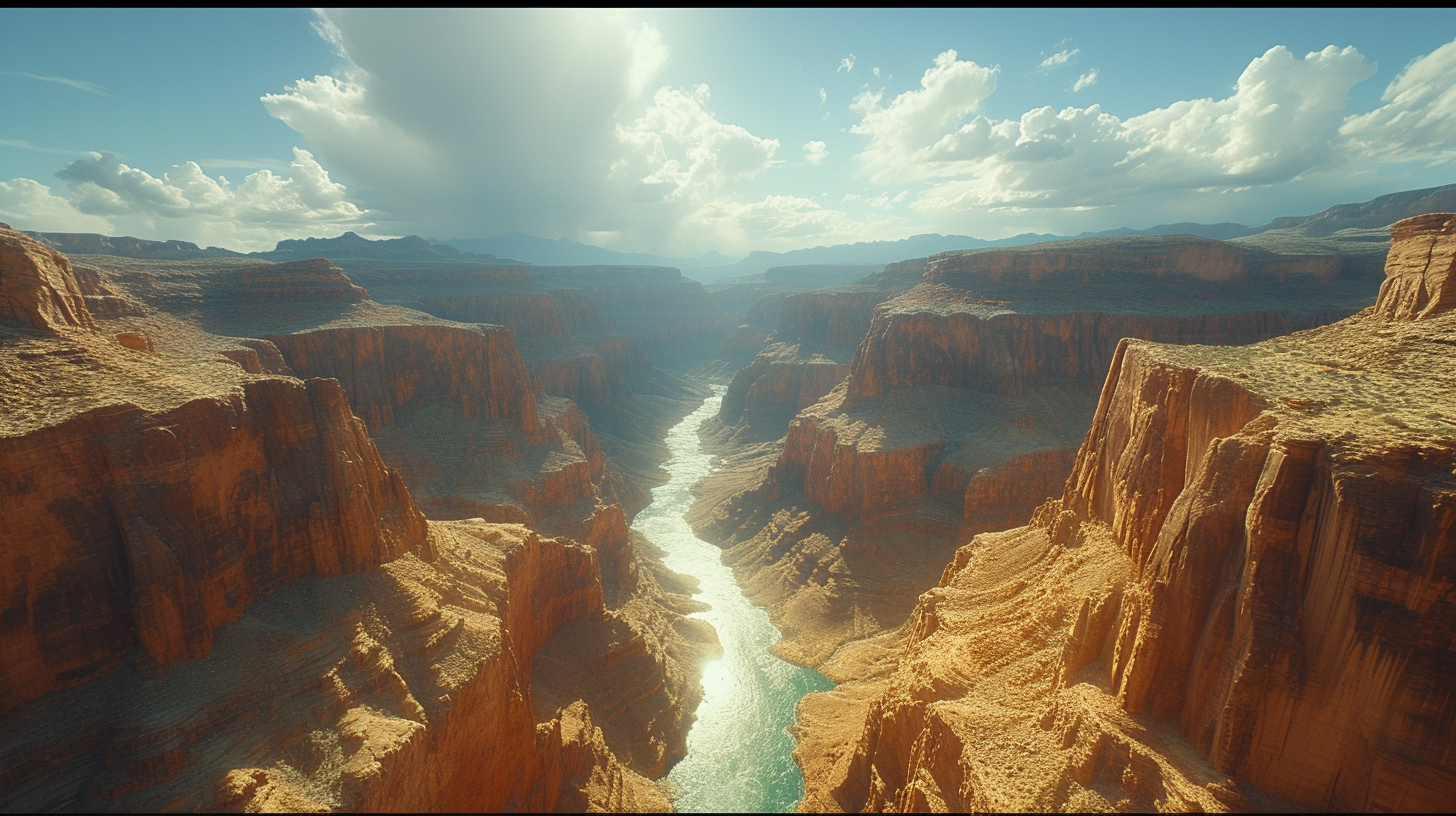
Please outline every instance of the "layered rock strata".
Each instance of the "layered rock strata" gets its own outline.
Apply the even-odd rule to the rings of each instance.
[[[375,302],[326,261],[251,270],[228,258],[196,264],[89,257],[80,281],[58,255],[52,280],[4,274],[7,290],[39,303],[41,286],[81,293],[78,323],[55,333],[26,322],[0,323],[0,588],[8,600],[0,627],[1,804],[13,809],[526,809],[665,809],[662,794],[629,766],[656,776],[685,751],[684,736],[700,693],[696,668],[715,647],[712,629],[683,616],[701,608],[685,595],[693,587],[654,560],[649,542],[632,542],[608,465],[584,416],[567,400],[545,396],[502,327],[458,324]],[[606,656],[585,684],[578,675],[554,676],[533,703],[532,660],[568,634],[572,648]],[[532,525],[425,521],[411,492],[427,512],[488,514]],[[96,319],[84,311],[93,298],[124,306]],[[22,240],[0,232],[0,249]]]
[[[432,522],[427,545],[371,572],[327,580],[303,579],[253,604],[241,620],[219,631],[214,652],[154,678],[120,671],[54,697],[51,707],[13,712],[0,739],[0,800],[8,809],[203,810],[453,810],[457,811],[668,810],[668,803],[655,785],[617,762],[585,703],[575,702],[538,723],[533,713],[529,681],[533,655],[568,621],[602,612],[602,596],[593,550],[567,541],[542,538],[524,527],[473,522]]]
[[[69,258],[36,239],[10,229],[7,225],[0,225],[0,283],[0,323],[57,334],[75,330],[93,330],[95,325],[70,266]]]
[[[977,537],[960,550],[899,635],[838,664],[854,681],[801,707],[801,755],[810,791],[806,808],[837,810],[1209,809],[1446,810],[1456,797],[1452,692],[1456,655],[1456,428],[1448,414],[1456,392],[1450,348],[1456,341],[1456,311],[1440,304],[1453,241],[1450,215],[1398,223],[1378,305],[1331,326],[1242,347],[1172,346],[1133,340],[1120,343],[1091,425],[1061,497],[1040,507],[1027,527]]]
[[[738,480],[738,491],[709,488],[694,517],[698,530],[725,545],[752,597],[765,604],[786,638],[776,649],[789,658],[817,665],[847,640],[900,626],[919,592],[967,536],[1018,524],[1065,479],[1096,404],[1096,392],[1123,337],[1175,342],[1230,343],[1248,342],[1329,322],[1369,304],[1376,285],[1338,257],[1290,257],[1194,238],[1085,241],[935,256],[924,264],[924,283],[879,305],[843,383],[793,419],[780,451],[754,451],[725,459],[721,481]]]
[[[778,307],[771,335],[754,359],[736,373],[723,398],[717,419],[725,426],[742,425],[747,434],[776,438],[795,413],[817,402],[848,375],[850,359],[868,327],[875,306],[887,297],[887,293],[866,287],[798,293],[771,298],[772,304],[756,305],[755,310],[767,311],[768,306]]]

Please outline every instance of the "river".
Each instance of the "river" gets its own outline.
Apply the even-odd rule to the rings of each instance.
[[[674,793],[674,805],[682,812],[781,812],[792,811],[803,795],[803,778],[791,755],[796,743],[786,730],[793,722],[796,705],[807,692],[830,689],[833,684],[818,672],[785,662],[768,651],[780,637],[763,610],[747,601],[728,567],[722,563],[720,548],[696,538],[684,517],[694,500],[690,488],[709,473],[711,456],[700,451],[697,427],[719,409],[722,389],[670,431],[666,442],[672,455],[665,466],[671,477],[667,483],[654,489],[652,504],[638,515],[633,526],[663,550],[667,568],[699,579],[702,590],[694,597],[712,608],[696,615],[715,627],[723,647],[723,656],[704,667],[704,696],[687,739],[687,754],[667,775],[668,786]]]

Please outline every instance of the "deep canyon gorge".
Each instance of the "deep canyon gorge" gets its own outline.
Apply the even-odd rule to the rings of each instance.
[[[1450,810],[1456,789],[1456,215],[1419,210],[1388,218],[1390,240],[1345,251],[1184,235],[1104,237],[942,253],[886,265],[789,267],[706,286],[664,266],[539,266],[440,258],[402,243],[347,237],[289,242],[293,258],[209,257],[174,245],[0,228],[0,800],[5,810],[1167,810]]]

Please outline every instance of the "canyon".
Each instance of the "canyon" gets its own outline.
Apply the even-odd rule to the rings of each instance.
[[[1450,706],[1456,594],[1452,594],[1452,475],[1456,452],[1451,356],[1456,320],[1449,303],[1456,216],[1437,213],[1398,222],[1377,302],[1342,321],[1249,345],[1173,345],[1134,338],[1118,342],[1091,422],[1060,495],[1037,506],[1026,526],[975,536],[955,554],[901,629],[842,648],[825,670],[846,679],[834,691],[805,698],[798,723],[809,810],[1243,809],[1444,810],[1456,796]]]
[[[3,801],[13,809],[588,809],[669,809],[662,791],[649,781],[680,755],[700,690],[696,667],[718,647],[711,628],[693,618],[692,580],[668,571],[627,525],[649,488],[612,469],[579,408],[544,391],[505,327],[454,322],[377,300],[322,258],[274,264],[236,258],[166,261],[65,255],[6,227],[0,234],[3,372],[0,509],[6,606],[0,631]],[[588,667],[532,680],[536,655]],[[660,414],[692,409],[691,394],[655,395]]]
[[[961,543],[974,534],[1017,526],[1066,479],[1096,405],[1096,394],[1123,337],[1190,343],[1243,343],[1328,323],[1369,305],[1379,274],[1364,256],[1286,256],[1214,240],[1177,236],[1096,239],[939,255],[891,266],[859,287],[791,295],[781,301],[778,326],[759,356],[736,376],[711,436],[723,458],[720,472],[706,481],[692,520],[701,535],[722,545],[753,599],[765,606],[785,637],[775,650],[790,659],[819,667],[842,644],[899,627]]]
[[[13,810],[661,810],[714,807],[668,773],[733,759],[685,758],[709,660],[774,677],[798,708],[783,742],[803,772],[801,810],[1442,809],[1456,798],[1451,719],[1453,438],[1450,346],[1456,343],[1456,219],[1431,213],[1395,223],[1389,238],[1297,222],[1231,242],[1184,235],[1128,235],[950,252],[883,265],[781,267],[707,287],[667,267],[536,266],[410,239],[307,239],[249,256],[184,243],[0,231],[0,803]],[[688,538],[732,571],[742,595],[671,570],[692,560],[662,544]],[[774,790],[774,807],[799,797],[793,765],[767,756]],[[740,751],[758,736],[718,737]]]

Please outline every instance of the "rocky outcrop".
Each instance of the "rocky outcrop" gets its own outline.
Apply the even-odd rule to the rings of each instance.
[[[75,277],[68,258],[40,241],[0,223],[0,323],[56,334],[79,330],[88,331],[95,329],[95,324]]]
[[[244,269],[239,272],[238,294],[244,298],[270,300],[331,300],[356,301],[368,299],[368,292],[352,283],[342,270],[324,258],[311,259],[272,264]]]
[[[847,720],[820,702],[804,704],[825,735],[859,733],[849,752],[822,740],[803,746],[815,809],[967,809],[1090,808],[1258,809],[1296,805],[1325,810],[1445,810],[1456,795],[1451,696],[1456,637],[1456,490],[1456,429],[1443,410],[1456,396],[1450,348],[1456,338],[1456,312],[1409,293],[1440,291],[1451,241],[1438,218],[1398,223],[1381,305],[1328,327],[1239,348],[1178,347],[1135,341],[1121,343],[1063,496],[1038,508],[1028,527],[973,539],[919,602],[898,658],[867,669],[845,695]],[[1387,300],[1423,308],[1386,309]]]
[[[1392,229],[1393,246],[1386,265],[1386,280],[1382,287],[1375,308],[1379,314],[1393,319],[1424,318],[1444,312],[1456,304],[1456,243],[1451,237],[1456,231],[1456,219],[1449,214],[1433,214],[1400,221]]]
[[[694,511],[697,530],[724,545],[750,591],[786,633],[780,655],[811,663],[821,662],[846,640],[897,627],[958,544],[976,533],[1016,526],[1060,487],[1071,467],[1077,445],[1093,417],[1098,389],[1123,337],[1179,343],[1242,343],[1308,328],[1345,316],[1370,303],[1376,284],[1336,258],[1289,257],[1191,237],[1092,240],[934,256],[924,263],[924,283],[879,305],[840,385],[792,419],[780,450],[754,450],[755,461],[724,460],[721,479],[740,479],[737,495],[717,490],[715,505]],[[752,378],[765,401],[799,396],[766,353],[744,370],[723,402],[729,416]],[[915,261],[879,277],[919,268]]]
[[[261,380],[215,398],[194,400],[158,413],[123,404],[89,411],[60,424],[0,440],[0,458],[6,477],[0,484],[0,530],[6,543],[0,558],[0,581],[7,599],[0,636],[4,654],[0,709],[8,709],[52,690],[88,680],[117,665],[135,644],[143,647],[146,665],[163,666],[210,652],[216,628],[237,619],[253,599],[306,576],[330,576],[371,569],[423,544],[424,521],[398,474],[386,467],[339,385],[328,380]]]

